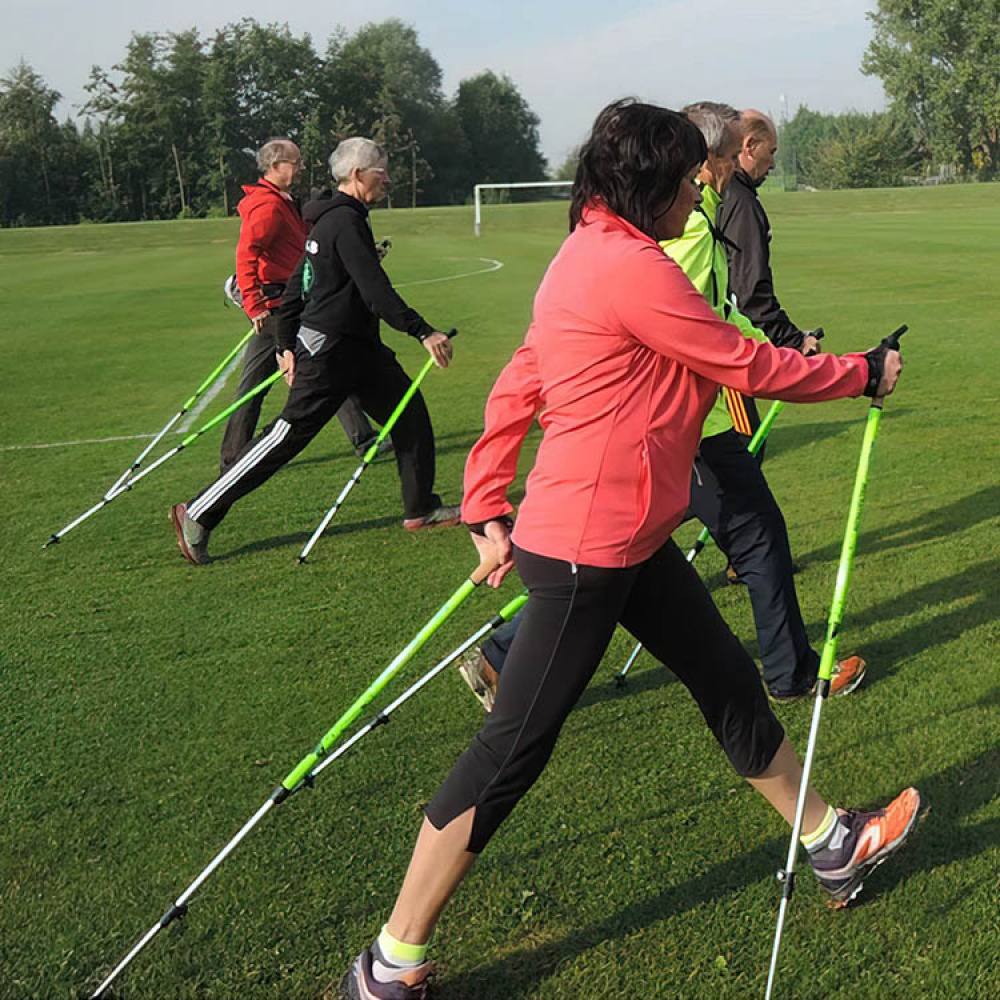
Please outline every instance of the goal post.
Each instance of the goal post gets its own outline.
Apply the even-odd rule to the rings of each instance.
[[[487,190],[542,188],[571,187],[574,181],[539,181],[535,182],[483,183],[474,185],[474,231],[476,236],[480,234],[482,202],[482,191]]]

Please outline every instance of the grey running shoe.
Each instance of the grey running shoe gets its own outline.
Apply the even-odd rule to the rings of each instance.
[[[917,821],[921,804],[919,792],[911,787],[906,789],[884,808],[873,812],[847,811],[840,816],[840,822],[846,826],[848,831],[840,844],[823,848],[810,854],[809,858],[817,878],[830,895],[828,905],[836,909],[844,908],[861,890],[868,874],[901,846]]]
[[[377,945],[365,949],[355,960],[339,983],[339,995],[342,1000],[427,1000],[430,996],[428,978],[433,971],[433,963],[427,962],[406,970],[393,970],[394,980],[384,982],[375,978],[374,967],[378,957],[375,951]],[[387,972],[388,968],[379,962],[379,972]]]
[[[177,538],[178,545],[185,559],[195,565],[205,565],[213,561],[208,553],[208,544],[210,536],[210,531],[204,528],[189,516],[187,512],[186,503],[175,504],[171,509],[171,518]]]
[[[482,704],[486,712],[491,712],[494,706],[498,681],[498,676],[496,671],[487,660],[479,647],[475,647],[462,655],[458,668],[460,674],[467,683],[476,697]]]
[[[416,531],[428,528],[457,525],[461,523],[461,506],[440,505],[421,517],[407,518],[403,520],[403,527],[409,531]]]

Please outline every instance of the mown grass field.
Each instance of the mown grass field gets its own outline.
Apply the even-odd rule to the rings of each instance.
[[[220,432],[208,435],[47,551],[42,542],[97,499],[144,445],[142,441],[30,447],[156,431],[246,329],[220,299],[238,229],[232,220],[0,232],[6,378],[0,413],[0,472],[4,517],[0,723],[0,998],[53,1000],[94,987],[475,565],[474,551],[462,529],[407,536],[399,526],[397,478],[390,462],[370,469],[305,567],[295,555],[357,463],[336,423],[288,468],[236,507],[213,539],[214,565],[196,570],[179,557],[166,512],[214,476]],[[826,350],[863,349],[907,321],[905,378],[887,405],[875,457],[840,649],[863,651],[872,666],[863,689],[825,709],[815,782],[834,803],[874,807],[913,782],[931,808],[904,851],[871,879],[859,906],[833,914],[807,874],[800,881],[787,928],[778,991],[783,998],[992,998],[1000,995],[1000,540],[1000,364],[994,347],[1000,187],[770,196],[778,292],[802,325],[826,325]],[[737,998],[763,995],[787,835],[779,819],[731,773],[680,684],[644,657],[623,694],[610,681],[631,645],[621,633],[577,710],[544,777],[491,845],[445,916],[434,943],[442,1000],[654,997]],[[305,792],[272,813],[119,981],[118,997],[187,1000],[316,997],[386,919],[427,799],[477,727],[481,711],[454,672],[438,679]],[[489,387],[523,334],[534,289],[564,232],[565,205],[488,207],[482,237],[474,238],[468,208],[376,214],[375,233],[395,242],[387,267],[410,301],[434,322],[460,328],[454,367],[424,383],[439,440],[438,489],[455,500]],[[864,400],[788,408],[773,433],[765,470],[789,521],[804,616],[817,643],[821,640],[865,418]],[[518,592],[514,581],[500,593],[475,593],[404,674],[412,680]],[[735,631],[755,649],[747,594],[723,583],[719,554],[707,551],[699,566]],[[793,739],[803,747],[811,709],[802,703],[779,711]],[[413,373],[426,355],[390,330],[384,335]],[[489,266],[481,258],[503,261],[500,271],[416,285]],[[274,414],[285,392],[274,390],[264,414]],[[231,397],[234,378],[209,412]]]

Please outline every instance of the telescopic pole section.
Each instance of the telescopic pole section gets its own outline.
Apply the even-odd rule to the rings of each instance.
[[[146,447],[105,493],[104,497],[113,492],[137,469],[141,466],[142,462],[170,430],[190,409],[200,397],[218,378],[225,368],[242,349],[253,335],[254,331],[252,327],[203,381],[194,392],[183,404],[181,408],[161,429]]]
[[[53,535],[43,545],[43,549],[57,543],[71,530],[107,505],[119,496],[133,489],[138,482],[229,416],[256,395],[266,391],[269,386],[283,375],[279,370],[270,376],[209,421],[196,431],[188,435],[176,446],[161,456],[156,461],[109,493],[99,502]]]
[[[765,1000],[772,997],[786,913],[794,889],[796,861],[803,820],[807,790],[809,786],[823,705],[830,689],[846,598],[851,577],[860,521],[868,484],[871,455],[882,417],[883,397],[876,397],[869,407],[861,451],[848,516],[817,680],[816,695],[785,867],[776,874],[782,889],[782,894],[770,961]],[[898,350],[900,337],[908,329],[904,325],[883,340],[883,345]]]
[[[309,554],[367,468],[377,457],[379,446],[390,433],[395,424],[419,388],[423,380],[434,365],[433,359],[428,359],[406,391],[374,441],[365,453],[360,463],[336,499],[333,505],[326,513],[298,556],[298,565],[305,563]],[[457,336],[457,330],[453,328],[447,335],[450,339]]]
[[[276,806],[304,787],[310,787],[318,774],[357,743],[370,731],[386,723],[390,714],[489,632],[510,620],[527,599],[527,595],[519,595],[488,622],[422,677],[333,753],[325,753],[300,778],[289,785],[289,780],[300,768],[301,764],[275,789],[264,803],[148,931],[139,940],[91,995],[91,1000],[98,1000],[112,983],[165,926],[186,915],[188,902],[194,894],[261,820]],[[438,627],[465,599],[455,600],[461,593],[467,596],[495,567],[481,565],[407,647],[413,656],[423,643],[417,644],[417,639],[426,635],[428,627],[436,621]],[[402,667],[401,654],[393,662]],[[352,712],[365,695],[341,718]]]
[[[751,455],[756,455],[762,447],[774,423],[785,404],[780,400],[772,403],[757,429],[752,436],[747,449]],[[642,643],[637,643],[625,664],[615,676],[616,687],[625,687],[627,680],[627,675],[642,650]],[[693,563],[711,539],[708,529],[703,527],[696,540],[686,555],[687,563]]]

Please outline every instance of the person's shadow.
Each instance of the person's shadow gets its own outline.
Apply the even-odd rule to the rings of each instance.
[[[538,984],[586,951],[616,941],[620,942],[670,916],[710,904],[773,876],[787,849],[787,836],[776,837],[664,891],[641,898],[608,917],[579,928],[552,942],[524,948],[475,968],[449,976],[436,985],[435,995],[443,1000],[467,1000],[470,996],[490,1000],[510,1000],[537,992]],[[871,876],[863,894],[851,907],[861,906],[915,875],[979,855],[994,848],[1000,837],[1000,820],[990,818],[971,823],[968,818],[1000,796],[1000,748],[995,747],[966,762],[955,764],[918,782],[926,815],[902,850]],[[761,938],[761,953],[765,953],[773,927],[756,928]],[[767,964],[762,964],[759,983],[762,993]],[[619,823],[607,826],[608,835],[620,829]],[[995,703],[1000,697],[996,690],[987,699]],[[798,871],[807,865],[801,856]],[[777,912],[778,891],[775,887],[775,908]]]

